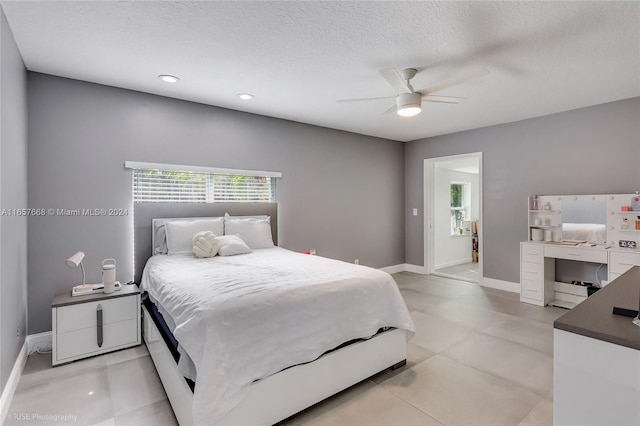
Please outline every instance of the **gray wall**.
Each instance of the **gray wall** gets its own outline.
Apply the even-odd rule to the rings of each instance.
[[[316,249],[318,254],[349,261],[359,258],[362,264],[380,267],[404,263],[404,170],[404,147],[402,143],[255,115],[36,73],[29,73],[29,206],[43,208],[131,208],[131,171],[123,168],[124,160],[277,171],[284,172],[279,184],[279,245],[294,250]],[[29,218],[29,333],[50,330],[50,302],[55,292],[68,290],[82,278],[79,271],[65,267],[64,260],[79,249],[86,252],[87,282],[99,282],[100,260],[110,257],[117,258],[118,279],[126,281],[132,278],[132,217],[66,217],[49,216]]]
[[[537,194],[587,194],[630,193],[640,188],[640,98],[625,100],[508,124],[490,127],[409,142],[405,147],[405,242],[406,264],[424,265],[424,235],[422,214],[416,217],[411,215],[411,209],[417,207],[422,213],[424,188],[423,179],[424,159],[483,151],[484,253],[479,254],[484,260],[484,277],[519,283],[519,242],[527,239],[527,196]]]
[[[15,209],[27,207],[27,90],[26,70],[3,11],[0,5],[0,209]],[[2,215],[0,219],[0,361],[0,389],[4,389],[18,354],[24,343],[27,326],[27,218],[23,217]]]

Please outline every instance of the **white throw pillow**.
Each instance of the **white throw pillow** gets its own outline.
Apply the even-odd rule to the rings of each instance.
[[[220,247],[218,253],[221,256],[230,256],[251,253],[252,251],[239,236],[235,235],[224,235],[226,236],[216,237],[220,244]]]
[[[225,235],[239,235],[242,240],[252,249],[270,248],[274,247],[270,222],[266,219],[225,219]]]
[[[198,258],[206,258],[213,257],[217,255],[220,247],[220,243],[214,234],[210,231],[201,231],[196,233],[192,240],[193,247],[193,251],[194,255]]]
[[[192,241],[195,234],[202,231],[209,231],[216,235],[222,235],[224,226],[224,218],[221,217],[217,218],[212,218],[192,220],[183,220],[169,221],[165,224],[168,253],[169,255],[184,254],[188,254],[192,253],[193,245]]]

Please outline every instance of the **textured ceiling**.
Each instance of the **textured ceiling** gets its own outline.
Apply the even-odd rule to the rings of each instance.
[[[263,2],[1,1],[1,3],[28,69],[35,71],[307,123],[403,141],[525,119],[640,95],[640,2]],[[394,100],[339,104],[335,100],[347,98],[392,96],[396,93],[377,71],[391,67],[419,67],[419,72],[412,82],[416,89],[432,86],[453,77],[485,67],[490,73],[442,91],[437,94],[467,98],[459,104],[427,103],[417,117],[406,118],[384,113]],[[169,86],[155,77],[159,74],[179,75],[181,82]],[[239,92],[251,92],[256,98],[246,103],[235,97]]]

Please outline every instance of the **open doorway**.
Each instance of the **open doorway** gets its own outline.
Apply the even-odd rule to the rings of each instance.
[[[479,283],[482,276],[482,153],[473,153],[425,160],[424,178],[425,198],[425,262],[427,273]]]

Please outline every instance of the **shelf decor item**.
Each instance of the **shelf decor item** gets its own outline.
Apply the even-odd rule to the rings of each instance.
[[[536,195],[535,194],[531,201],[530,209],[533,210],[538,210],[539,206],[538,203],[538,196]]]
[[[634,196],[631,197],[631,210],[634,211],[640,211],[640,196],[637,190],[634,195]]]
[[[103,260],[102,265],[102,273],[103,285],[104,287],[103,292],[107,294],[115,292],[116,272],[116,262],[114,258],[110,258]]]
[[[625,240],[620,240],[619,243],[619,247],[624,248],[628,248],[635,249],[636,247],[636,243],[635,241]]]
[[[544,236],[543,230],[538,228],[533,228],[535,229],[531,229],[531,240],[536,241],[543,241],[543,234]]]

